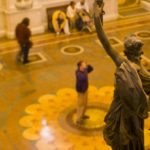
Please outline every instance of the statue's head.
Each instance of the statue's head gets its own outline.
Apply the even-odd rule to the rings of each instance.
[[[143,53],[142,48],[143,44],[141,40],[134,34],[132,34],[130,35],[126,37],[125,36],[124,44],[124,48],[125,48],[124,52],[127,57],[140,57]]]

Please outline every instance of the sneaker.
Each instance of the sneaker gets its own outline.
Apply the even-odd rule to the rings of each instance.
[[[86,115],[85,115],[81,118],[84,119],[89,119],[90,117]]]
[[[29,63],[31,61],[27,60],[22,62],[24,63],[23,64]]]
[[[82,119],[81,121],[77,120],[76,123],[77,125],[81,125],[82,123]]]

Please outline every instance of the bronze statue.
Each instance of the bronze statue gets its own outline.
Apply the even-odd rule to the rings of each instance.
[[[136,37],[136,35],[131,35],[125,38],[124,45],[125,49],[124,52],[127,58],[125,58],[111,46],[102,26],[103,8],[104,5],[103,0],[95,0],[94,7],[94,12],[95,10],[94,17],[95,25],[98,37],[107,53],[112,59],[117,67],[115,75],[115,86],[114,97],[112,103],[108,112],[105,118],[105,122],[106,124],[103,132],[104,138],[107,144],[111,146],[113,150],[144,150],[144,119],[148,117],[148,98],[147,94],[149,94],[150,90],[150,73],[144,69],[141,63],[142,47],[143,44],[141,40]]]

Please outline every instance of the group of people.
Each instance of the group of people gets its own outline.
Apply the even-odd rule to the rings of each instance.
[[[72,0],[67,8],[66,13],[60,10],[55,11],[52,15],[52,24],[53,28],[56,33],[56,35],[59,35],[62,30],[63,30],[65,34],[70,35],[70,29],[74,29],[75,28],[79,30],[84,30],[84,29],[90,32],[94,31],[93,30],[93,25],[92,20],[90,14],[88,5],[85,0],[81,0],[81,1],[77,3],[73,1]]]
[[[91,17],[89,13],[89,9],[88,4],[84,1],[86,0],[82,0],[76,4],[74,1],[71,1],[67,9],[66,13],[62,11],[59,10],[53,13],[52,18],[52,24],[56,35],[59,35],[62,30],[63,30],[65,34],[70,35],[70,29],[72,29],[76,28],[79,30],[83,30],[85,29],[89,31],[90,32],[92,32],[92,29],[93,25]],[[17,40],[20,46],[20,50],[17,56],[17,61],[21,63],[23,58],[23,64],[25,64],[29,62],[28,58],[29,50],[32,46],[32,43],[30,39],[31,35],[31,31],[28,26],[29,26],[30,21],[29,18],[24,18],[17,26],[15,32]]]

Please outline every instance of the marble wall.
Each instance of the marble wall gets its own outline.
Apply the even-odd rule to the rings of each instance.
[[[104,17],[104,21],[106,21],[113,20],[118,18],[118,1],[116,0],[104,0],[105,5],[104,9],[106,13]],[[43,0],[41,1],[43,8],[43,15],[44,15],[43,19],[44,19],[43,21],[45,25],[45,29],[47,26],[47,18],[46,9],[49,8],[57,6],[66,5],[64,4],[69,4],[70,0]],[[91,13],[93,13],[92,8],[93,10],[93,4],[94,0],[86,0],[86,1],[89,5],[89,6]],[[77,2],[81,0],[73,0]]]
[[[21,9],[16,8],[16,0],[6,0],[4,1],[6,2],[1,5],[0,6],[3,6],[3,10],[1,7],[0,10],[0,20],[2,23],[5,22],[5,27],[3,24],[4,31],[5,29],[5,36],[12,39],[13,38],[15,38],[15,28],[18,23],[21,22],[24,17],[26,17],[30,18],[30,27],[32,31],[32,34],[35,34],[44,33],[45,29],[43,21],[42,8],[40,4],[36,2],[38,1],[36,0],[34,0],[32,7],[32,8],[27,9],[19,8]],[[3,35],[0,31],[0,36],[4,36],[4,33]],[[2,24],[0,24],[0,29],[2,28]],[[2,0],[1,1],[2,3]]]
[[[0,23],[1,21],[0,28],[0,36],[4,36],[4,34],[9,38],[13,38],[15,37],[15,33],[14,33],[16,25],[25,17],[29,17],[31,21],[30,27],[32,31],[32,34],[35,34],[44,33],[44,32],[47,28],[47,16],[46,9],[49,8],[64,5],[69,3],[71,1],[69,0],[31,0],[33,1],[33,3],[32,8],[24,9],[20,9],[16,8],[16,4],[17,0],[0,0],[1,6],[4,8],[0,8]],[[105,21],[115,19],[118,17],[118,1],[116,0],[104,0],[105,4],[105,7],[104,7],[106,14],[104,17],[104,19]],[[92,10],[92,8],[93,0],[87,0],[88,3],[91,10]],[[81,0],[75,0],[77,2]]]

